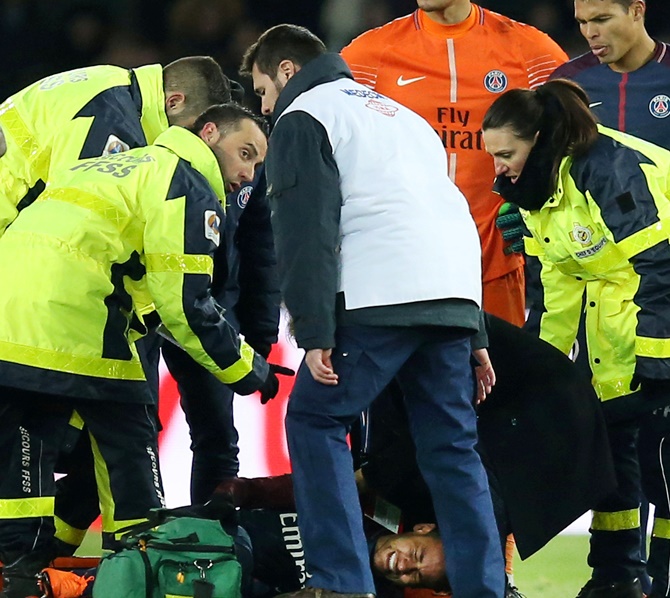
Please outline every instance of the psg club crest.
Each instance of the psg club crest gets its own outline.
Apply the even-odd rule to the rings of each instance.
[[[662,119],[667,117],[670,113],[670,97],[664,94],[660,94],[653,97],[649,105],[649,110],[652,115],[656,118]]]
[[[485,76],[484,83],[486,89],[492,93],[501,93],[507,88],[508,84],[507,76],[501,70],[492,70]]]
[[[253,186],[247,185],[241,189],[238,193],[237,198],[237,203],[240,209],[244,209],[248,202],[253,190]]]

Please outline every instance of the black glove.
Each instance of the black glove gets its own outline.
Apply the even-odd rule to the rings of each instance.
[[[272,347],[272,343],[268,342],[258,339],[250,339],[247,337],[245,337],[246,342],[253,348],[256,353],[260,354],[263,358],[267,359],[271,351]]]
[[[508,202],[501,204],[495,223],[497,228],[501,231],[503,240],[507,242],[504,252],[507,255],[514,253],[523,253],[524,249],[524,226],[523,219],[519,211],[519,207],[515,204]]]
[[[229,78],[231,98],[235,103],[243,104],[245,99],[245,90],[243,86],[237,81]]]
[[[269,368],[268,375],[262,386],[258,389],[261,397],[261,403],[264,404],[275,397],[279,389],[279,381],[277,377],[277,374],[288,376],[295,376],[295,370],[278,365],[269,363]]]
[[[644,398],[653,399],[666,397],[670,397],[670,380],[666,379],[655,379],[647,378],[636,373],[634,373],[630,386],[631,391],[641,390],[643,394]]]
[[[629,387],[632,392],[635,392],[639,390],[641,385],[641,380],[640,376],[636,373],[634,373]]]

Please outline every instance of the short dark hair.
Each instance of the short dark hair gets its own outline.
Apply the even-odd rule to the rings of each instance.
[[[314,34],[305,27],[289,24],[282,24],[272,27],[261,34],[257,41],[248,48],[243,57],[239,73],[250,77],[254,64],[261,73],[274,77],[280,64],[284,60],[289,60],[300,67],[327,51],[325,44]]]
[[[626,11],[628,10],[635,0],[611,0],[612,3],[621,5]],[[642,0],[643,1],[646,5],[646,0]]]
[[[213,122],[217,127],[221,134],[225,136],[231,132],[238,130],[242,121],[246,119],[250,120],[257,124],[267,137],[268,133],[268,126],[266,121],[245,107],[235,102],[227,102],[229,103],[214,105],[209,107],[197,117],[194,123],[189,129],[193,133],[198,134],[206,123]]]
[[[163,79],[164,89],[166,93],[178,91],[184,94],[184,116],[194,117],[198,115],[211,105],[227,103],[231,101],[231,85],[229,79],[224,75],[220,66],[211,56],[190,56],[173,61],[163,68]]]
[[[488,109],[482,124],[482,130],[509,127],[517,138],[532,142],[538,133],[550,142],[555,153],[551,180],[555,180],[562,158],[568,155],[579,156],[585,153],[595,142],[598,136],[597,120],[589,108],[589,99],[587,93],[575,82],[565,79],[557,79],[546,82],[535,90],[523,89],[512,89],[499,96]]]

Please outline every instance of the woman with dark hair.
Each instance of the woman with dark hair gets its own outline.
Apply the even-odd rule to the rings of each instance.
[[[576,336],[582,304],[585,295],[586,332],[593,385],[604,409],[619,484],[618,489],[593,511],[589,564],[593,569],[592,578],[579,594],[579,598],[614,597],[643,597],[638,577],[645,571],[640,552],[639,485],[656,508],[648,571],[654,581],[650,598],[670,596],[668,569],[670,562],[670,496],[665,472],[670,470],[670,456],[665,440],[670,431],[666,408],[670,403],[670,151],[598,124],[589,109],[588,95],[575,83],[557,78],[534,91],[516,88],[501,95],[489,109],[483,122],[483,136],[487,152],[493,156],[497,178],[495,188],[506,200],[519,205],[531,237],[526,238],[526,251],[540,259],[543,300],[540,328],[541,338],[568,354]]]

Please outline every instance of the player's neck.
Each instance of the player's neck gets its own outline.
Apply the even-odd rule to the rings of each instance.
[[[641,68],[653,58],[656,50],[656,42],[645,32],[643,39],[637,44],[624,56],[617,62],[610,64],[610,68],[614,71],[624,73],[636,71]]]
[[[451,6],[441,11],[425,11],[426,16],[435,22],[444,25],[456,25],[466,20],[474,8],[469,0],[462,2],[456,2]]]

